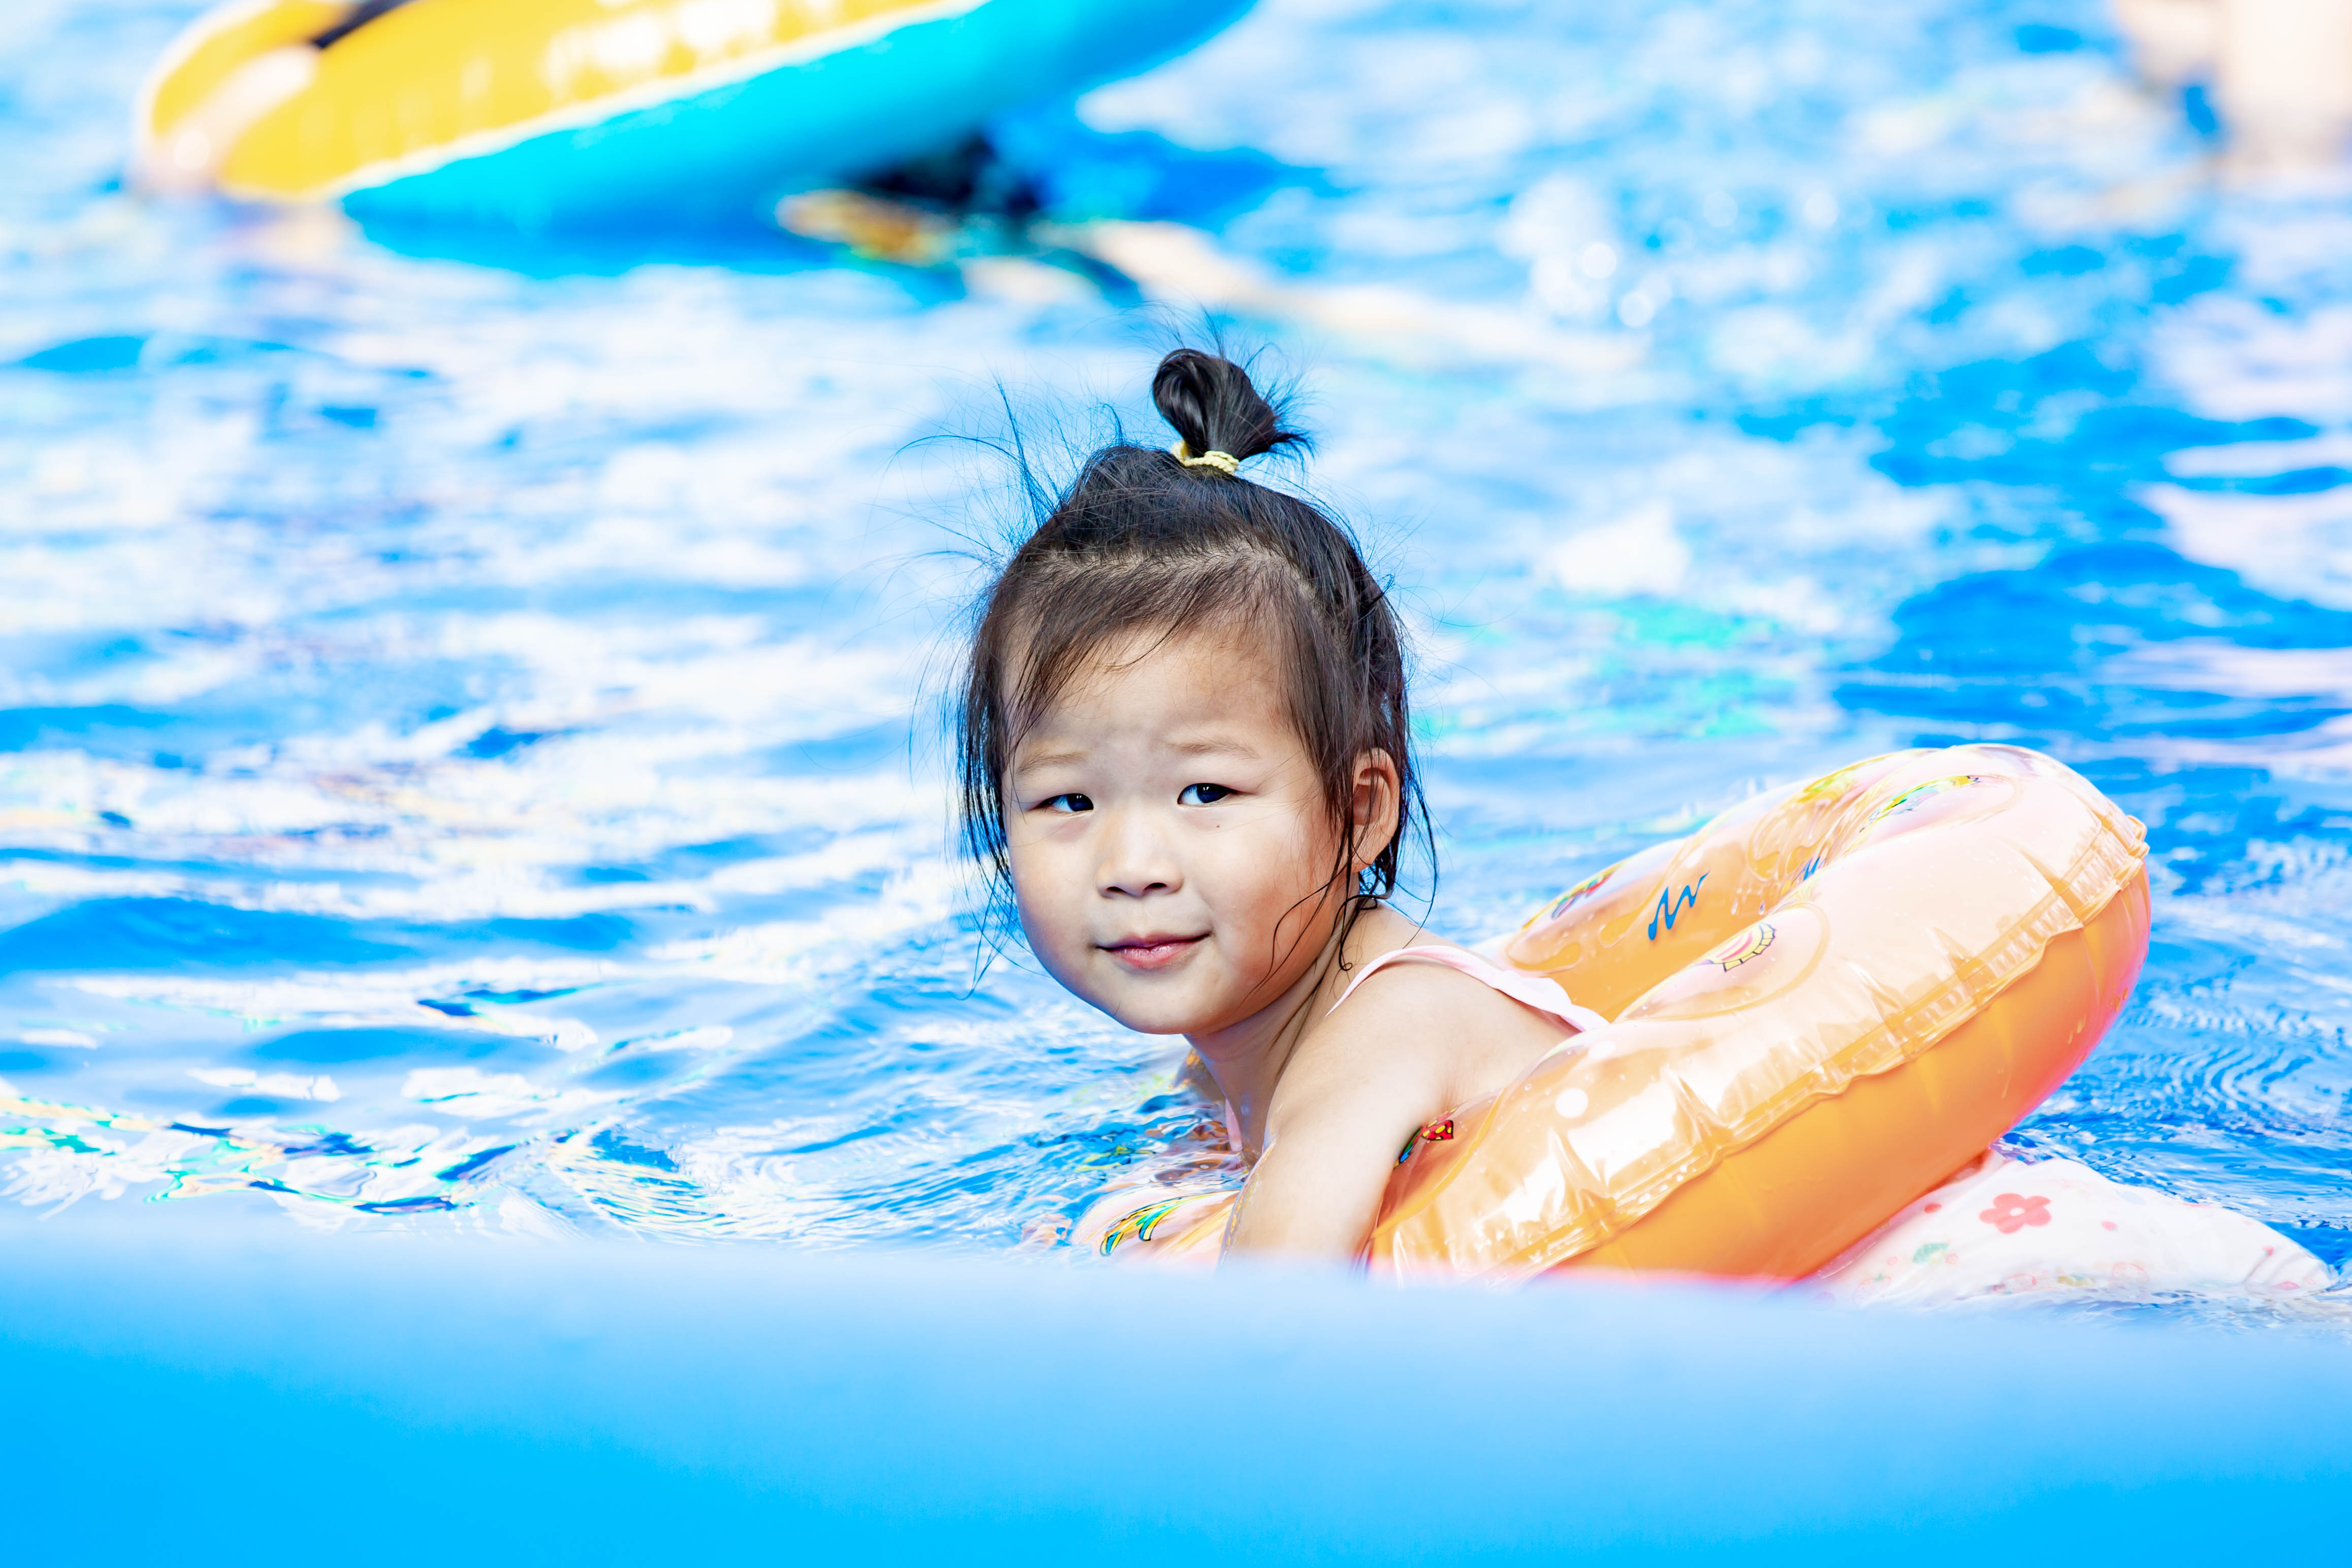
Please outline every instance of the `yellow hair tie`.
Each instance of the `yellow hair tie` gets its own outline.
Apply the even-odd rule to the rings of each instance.
[[[1237,476],[1239,462],[1234,455],[1220,450],[1213,450],[1196,456],[1191,454],[1184,440],[1181,439],[1169,449],[1187,467],[1205,466],[1216,469],[1228,476]]]

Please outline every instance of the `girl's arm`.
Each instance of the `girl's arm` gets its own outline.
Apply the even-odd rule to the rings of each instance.
[[[1225,1253],[1260,1252],[1352,1260],[1363,1252],[1378,1216],[1389,1176],[1420,1120],[1408,1113],[1402,1118],[1407,1130],[1393,1135],[1373,1130],[1396,1124],[1396,1115],[1350,1114],[1344,1106],[1295,1118],[1271,1138],[1242,1194],[1225,1242]]]
[[[1362,1256],[1402,1153],[1422,1127],[1465,1102],[1503,1089],[1559,1042],[1560,1024],[1456,970],[1430,964],[1391,966],[1370,977],[1304,1040],[1276,1091],[1268,1116],[1265,1146],[1238,1206],[1225,1249],[1350,1259]]]
[[[1465,1066],[1474,1082],[1490,1054],[1521,1049],[1531,1029],[1539,1053],[1554,1033],[1528,1009],[1460,973],[1431,965],[1393,966],[1372,977],[1309,1033],[1282,1077],[1269,1111],[1265,1148],[1243,1194],[1227,1241],[1227,1252],[1269,1252],[1351,1260],[1363,1253],[1402,1152],[1425,1123],[1444,1115],[1462,1096]]]

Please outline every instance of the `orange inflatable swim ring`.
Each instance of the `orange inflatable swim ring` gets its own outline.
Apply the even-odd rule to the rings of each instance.
[[[1373,1273],[1440,1272],[1503,1279],[1595,1267],[1790,1280],[1818,1270],[1976,1155],[2055,1089],[2095,1044],[2126,1000],[2147,949],[2149,905],[2143,828],[2060,762],[2018,747],[1970,746],[1890,754],[1749,801],[1686,837],[1651,848],[1570,889],[1488,950],[1514,967],[1551,977],[1612,1025],[1570,1039],[1501,1094],[1464,1105],[1412,1142],[1391,1181],[1368,1249]],[[1097,1204],[1072,1239],[1105,1255],[1214,1258],[1234,1194],[1199,1194],[1138,1206],[1133,1189]]]

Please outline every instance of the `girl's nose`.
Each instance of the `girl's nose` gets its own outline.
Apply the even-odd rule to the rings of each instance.
[[[1107,812],[1101,860],[1097,878],[1098,891],[1105,895],[1141,896],[1176,891],[1181,884],[1181,873],[1165,839],[1153,830],[1149,812],[1116,810]]]

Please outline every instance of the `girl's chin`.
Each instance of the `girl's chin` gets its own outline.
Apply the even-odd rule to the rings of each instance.
[[[1203,1032],[1203,1025],[1201,1019],[1191,1014],[1171,1014],[1156,1009],[1149,1010],[1107,1009],[1118,1022],[1138,1033],[1163,1036],[1188,1036]]]
[[[1168,1036],[1192,1035],[1202,1032],[1215,1021],[1206,1009],[1176,1004],[1169,998],[1140,998],[1113,996],[1098,998],[1097,1005],[1121,1025],[1139,1033]]]

